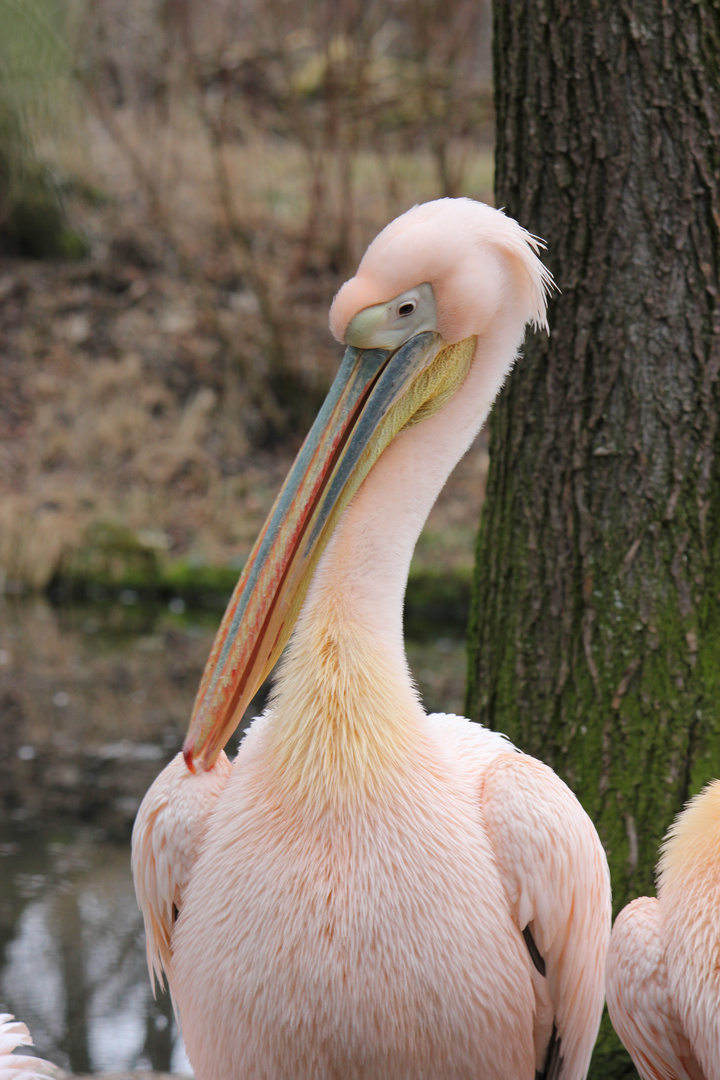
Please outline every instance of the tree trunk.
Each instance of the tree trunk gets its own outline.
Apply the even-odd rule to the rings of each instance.
[[[622,3],[545,0],[521,5],[496,0],[494,15],[498,205],[549,242],[547,261],[562,292],[550,305],[551,339],[533,334],[491,417],[490,473],[479,539],[476,585],[471,623],[468,715],[507,733],[520,748],[548,762],[571,785],[596,823],[610,860],[616,911],[636,894],[653,894],[653,870],[663,833],[688,796],[720,772],[720,297],[720,3],[716,0],[626,0]],[[636,1075],[611,1038],[601,1037],[590,1075],[598,1078]]]

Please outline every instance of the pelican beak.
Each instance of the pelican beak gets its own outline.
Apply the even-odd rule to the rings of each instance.
[[[273,668],[289,638],[316,565],[343,510],[381,453],[398,431],[434,411],[433,402],[443,403],[465,377],[475,350],[475,337],[448,348],[437,333],[425,332],[411,338],[394,351],[348,347],[336,379],[251,552],[219,628],[200,685],[183,750],[188,769],[210,769],[237,726],[256,691]]]

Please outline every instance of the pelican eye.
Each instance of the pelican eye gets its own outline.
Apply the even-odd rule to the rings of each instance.
[[[344,336],[346,344],[361,349],[397,349],[411,337],[427,331],[437,331],[437,309],[431,284],[425,282],[384,302],[369,306],[357,312],[346,328]]]

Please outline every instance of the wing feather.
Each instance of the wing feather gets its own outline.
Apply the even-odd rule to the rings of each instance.
[[[171,970],[171,937],[174,924],[182,905],[182,892],[190,876],[205,833],[208,817],[233,768],[223,752],[212,770],[191,774],[185,765],[182,754],[178,754],[154,781],[140,806],[133,829],[131,862],[136,894],[145,925],[147,958],[151,981],[162,989],[165,975],[169,978]]]
[[[567,1080],[581,1080],[586,1076],[601,1017],[604,999],[604,970],[611,925],[610,880],[605,854],[594,826],[571,791],[550,768],[528,755],[508,752],[498,755],[485,772],[482,791],[482,810],[515,921],[521,933],[528,930],[545,967],[544,977],[535,959],[532,975],[536,993],[536,1046],[538,1075]]]
[[[26,1024],[15,1020],[12,1014],[0,1014],[0,1080],[45,1080],[49,1077],[58,1074],[58,1070],[50,1063],[32,1055],[13,1053],[18,1047],[34,1045]]]
[[[694,1056],[673,1002],[661,933],[660,907],[656,898],[640,897],[626,906],[616,920],[612,933],[607,963],[607,1003],[612,1024],[629,1053],[643,1080],[704,1080],[703,1074]]]

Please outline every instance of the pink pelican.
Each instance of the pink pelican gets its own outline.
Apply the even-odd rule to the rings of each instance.
[[[720,781],[715,780],[687,804],[670,828],[662,846],[658,869],[658,898],[641,897],[628,904],[619,915],[613,928],[607,966],[607,993],[610,1018],[643,1080],[720,1080]]]
[[[15,1053],[16,1048],[33,1046],[32,1039],[25,1024],[16,1020],[11,1014],[0,1014],[0,1080],[46,1080],[50,1076],[56,1075],[57,1071],[51,1063],[32,1055]]]
[[[551,277],[537,257],[539,241],[499,211],[468,199],[445,199],[412,208],[380,233],[331,305],[330,328],[348,346],[339,374],[256,544],[224,618],[203,677],[184,749],[153,784],[139,811],[133,838],[133,872],[146,927],[149,968],[159,980],[167,976],[197,1080],[525,1080],[585,1077],[603,1006],[605,956],[611,927],[607,862],[594,827],[569,789],[547,766],[516,751],[504,737],[454,715],[425,715],[409,672],[403,644],[403,597],[414,544],[445,480],[480,428],[518,352],[528,322],[544,327]],[[221,750],[296,624],[266,713],[252,724],[232,765]]]

